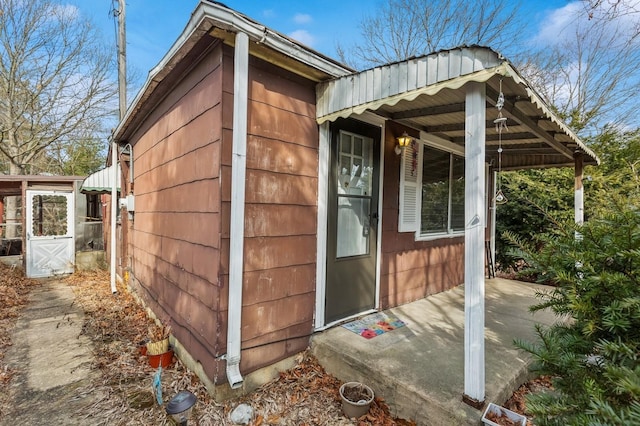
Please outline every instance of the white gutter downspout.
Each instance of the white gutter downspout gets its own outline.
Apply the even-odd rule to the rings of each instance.
[[[112,144],[111,173],[111,201],[110,205],[111,209],[110,244],[110,286],[113,294],[117,293],[116,282],[116,230],[117,210],[118,196],[117,198],[118,159],[117,157],[118,145],[114,138]]]
[[[238,32],[235,39],[234,70],[234,92],[231,193],[229,284],[229,294],[226,369],[227,379],[232,389],[242,388],[243,378],[239,369],[241,357],[241,325],[242,303],[244,231],[245,207],[246,151],[247,141],[248,75],[249,38],[246,33]]]

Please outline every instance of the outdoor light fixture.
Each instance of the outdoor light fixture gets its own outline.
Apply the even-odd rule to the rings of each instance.
[[[174,421],[181,426],[186,426],[191,413],[191,411],[197,400],[194,394],[187,390],[182,390],[167,403],[166,410],[167,414],[171,415]]]
[[[397,144],[394,149],[396,154],[396,155],[400,155],[407,146],[412,142],[413,138],[407,134],[406,130],[402,135],[396,138],[397,142]]]

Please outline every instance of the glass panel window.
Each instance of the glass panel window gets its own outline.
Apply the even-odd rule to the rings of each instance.
[[[337,248],[336,252],[338,258],[363,255],[369,254],[370,246],[370,231],[371,197],[373,169],[373,140],[346,132],[341,132],[339,149],[340,157],[338,175]]]
[[[465,211],[465,186],[464,182],[465,170],[464,158],[452,155],[453,159],[452,169],[451,192],[451,228],[453,232],[464,231]]]
[[[370,202],[370,198],[341,196],[338,200],[337,231],[337,258],[353,256],[364,255],[369,253],[369,232]]]
[[[372,140],[355,136],[348,133],[342,133],[340,140],[340,161],[338,173],[338,194],[342,194],[366,196],[370,196],[372,185],[371,177],[373,172],[372,167]]]
[[[447,152],[426,146],[423,149],[422,179],[421,234],[425,235],[450,233],[464,230],[464,159]]]
[[[35,236],[62,236],[67,234],[67,198],[64,196],[50,195],[35,195],[33,198],[33,231]]]

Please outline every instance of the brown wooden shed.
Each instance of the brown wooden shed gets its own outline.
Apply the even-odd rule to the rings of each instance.
[[[485,241],[491,234],[492,173],[499,161],[503,169],[574,166],[598,163],[597,158],[550,110],[507,60],[487,47],[463,47],[357,72],[276,32],[219,3],[204,0],[199,3],[182,34],[150,76],[114,133],[122,169],[122,195],[129,194],[128,215],[122,214],[123,249],[119,250],[118,272],[159,318],[171,322],[178,354],[193,365],[213,391],[255,386],[254,372],[287,359],[308,347],[313,333],[362,314],[403,304],[466,282],[470,295],[479,298],[484,284]],[[482,328],[482,300],[478,300],[468,322]],[[494,122],[499,115],[507,118],[510,132],[498,134]],[[464,390],[472,397],[484,391],[475,382]],[[410,137],[408,146],[399,150],[397,138],[405,133]],[[471,349],[468,362],[483,362]],[[501,93],[505,101],[500,110],[495,107]]]

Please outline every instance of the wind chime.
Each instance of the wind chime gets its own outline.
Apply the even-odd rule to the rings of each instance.
[[[502,143],[502,134],[504,130],[508,131],[507,122],[507,118],[502,115],[502,110],[505,100],[502,88],[502,78],[500,81],[500,88],[498,98],[496,103],[496,107],[498,110],[498,117],[493,121],[495,125],[496,131],[498,134],[498,138],[499,144],[497,152],[498,152],[498,156],[497,191],[495,195],[494,200],[497,205],[501,205],[507,203],[508,200],[502,191],[501,184],[502,153],[503,152]]]

